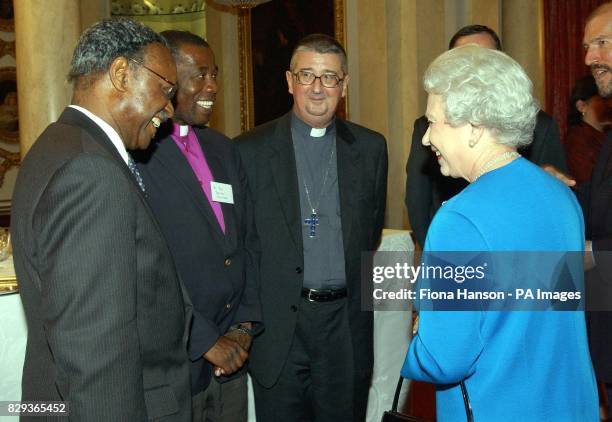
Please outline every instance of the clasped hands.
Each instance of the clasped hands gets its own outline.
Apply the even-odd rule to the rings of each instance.
[[[213,365],[213,371],[216,377],[223,375],[229,375],[239,370],[244,364],[248,357],[248,351],[250,348],[252,339],[250,335],[241,330],[233,329],[218,338],[216,342],[202,357]]]

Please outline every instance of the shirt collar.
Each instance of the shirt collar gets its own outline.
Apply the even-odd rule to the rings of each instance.
[[[303,136],[307,137],[316,138],[321,138],[328,135],[331,135],[335,133],[335,118],[324,128],[314,128],[309,125],[298,117],[295,113],[292,113],[291,123],[291,127]]]
[[[90,111],[80,106],[74,105],[70,105],[68,106],[79,111],[92,120],[96,124],[101,128],[111,141],[115,147],[126,164],[128,164],[129,156],[124,144],[116,130],[105,121]]]
[[[173,127],[172,136],[182,138],[186,138],[189,133],[190,128],[191,130],[191,126],[187,125],[181,125],[177,123],[174,122],[172,123]]]

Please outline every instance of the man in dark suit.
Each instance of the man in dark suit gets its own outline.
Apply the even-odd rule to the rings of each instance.
[[[608,404],[612,403],[612,311],[612,229],[612,136],[609,132],[601,150],[590,180],[578,187],[577,191],[585,216],[587,242],[585,250],[592,252],[591,262],[595,266],[585,274],[585,283],[589,299],[587,303],[591,311],[588,315],[590,351],[597,377],[605,386]],[[612,95],[612,49],[609,45],[612,41],[612,3],[606,3],[594,11],[587,20],[583,41],[586,53],[585,64],[590,67],[601,97],[609,99]]]
[[[160,36],[140,23],[124,19],[100,21],[81,36],[74,53],[69,78],[73,84],[74,93],[71,105],[40,136],[23,161],[13,196],[12,228],[15,266],[28,327],[28,339],[23,373],[22,396],[23,401],[64,401],[69,403],[71,421],[191,421],[189,369],[186,347],[187,314],[181,288],[170,253],[145,199],[145,189],[127,150],[146,148],[161,122],[173,114],[171,99],[175,92],[176,68],[171,53]]]
[[[232,142],[219,132],[206,127],[213,109],[217,91],[217,69],[213,52],[205,40],[189,32],[172,30],[161,33],[170,45],[177,65],[178,85],[173,122],[162,136],[140,159],[138,165],[148,191],[148,200],[167,240],[179,273],[193,304],[194,317],[189,344],[191,367],[194,421],[247,421],[247,391],[246,372],[241,370],[248,356],[253,330],[261,329],[261,313],[258,290],[257,239],[253,218],[253,207],[249,194],[246,177],[238,152]]]
[[[265,330],[253,343],[249,366],[253,378],[257,418],[261,421],[364,421],[373,362],[372,312],[361,311],[362,301],[366,303],[372,297],[362,297],[360,285],[360,265],[362,252],[375,250],[383,228],[387,182],[387,152],[384,136],[334,116],[339,102],[346,93],[348,81],[346,53],[336,39],[315,33],[302,39],[294,50],[286,80],[294,101],[292,111],[237,138],[254,200],[256,224],[261,242],[261,296]]]
[[[423,145],[421,141],[428,127],[426,116],[422,116],[415,121],[410,152],[406,167],[407,176],[405,201],[408,211],[409,221],[417,242],[423,246],[427,231],[434,215],[443,202],[460,192],[468,183],[462,179],[453,179],[442,175],[435,157],[430,148]],[[553,118],[541,110],[538,114],[533,142],[526,148],[519,152],[526,158],[539,165],[550,164],[566,172],[565,156],[563,148],[560,142],[559,128]],[[470,43],[479,45],[486,48],[501,50],[501,42],[494,30],[482,25],[470,25],[459,30],[452,38],[449,44],[449,49]]]

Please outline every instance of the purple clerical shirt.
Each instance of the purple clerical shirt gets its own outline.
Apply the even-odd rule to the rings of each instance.
[[[223,232],[225,233],[225,226],[221,203],[212,200],[211,183],[214,179],[207,162],[203,151],[192,127],[188,125],[188,132],[186,136],[181,136],[180,131],[180,125],[173,123],[173,131],[171,135],[180,150],[186,158],[190,165],[206,197],[212,208],[218,222]]]

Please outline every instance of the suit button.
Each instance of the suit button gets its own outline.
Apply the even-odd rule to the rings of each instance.
[[[297,306],[293,305],[291,305],[290,309],[292,312],[296,312],[297,310]]]
[[[226,258],[224,262],[224,264],[227,268],[228,267],[230,266],[232,262],[230,258]]]
[[[302,272],[302,268],[298,266],[299,267],[296,267],[295,271],[297,272],[295,273],[301,274]]]
[[[229,311],[231,309],[231,305],[232,304],[228,303],[225,305],[225,309]]]

